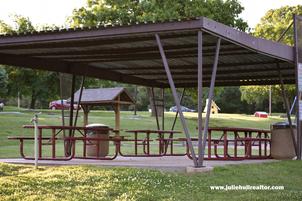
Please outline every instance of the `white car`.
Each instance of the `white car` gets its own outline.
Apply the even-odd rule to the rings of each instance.
[[[3,111],[4,105],[4,103],[2,102],[0,102],[0,111]]]

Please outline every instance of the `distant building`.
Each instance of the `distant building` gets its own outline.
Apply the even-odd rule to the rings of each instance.
[[[221,110],[220,109],[214,101],[212,99],[211,110],[211,114],[219,114],[217,113]],[[204,112],[206,112],[208,107],[208,103],[209,103],[208,99],[206,99],[206,105],[204,109]]]

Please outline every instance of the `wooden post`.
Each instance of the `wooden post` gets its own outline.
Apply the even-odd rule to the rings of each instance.
[[[82,107],[84,114],[83,120],[84,124],[84,126],[88,125],[88,121],[89,107],[88,105],[82,105]]]
[[[119,131],[115,133],[117,134],[115,135],[119,135],[120,125],[120,94],[118,97],[117,103],[116,103],[114,108],[115,110],[115,130]]]

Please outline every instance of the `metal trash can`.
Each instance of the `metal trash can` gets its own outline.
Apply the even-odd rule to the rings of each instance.
[[[293,142],[290,127],[288,122],[277,122],[279,123],[272,124],[271,127],[271,156],[276,159],[291,159],[295,157],[296,156]],[[295,139],[297,134],[295,125],[293,125]]]
[[[87,140],[86,143],[86,155],[92,157],[98,157],[96,156],[102,157],[107,156],[109,152],[109,140],[108,142],[109,136],[109,132],[110,128],[107,126],[103,124],[90,124],[85,127],[89,128],[98,129],[100,130],[88,130],[87,133],[87,137],[104,139],[107,141],[102,141],[90,140],[92,141]],[[99,143],[99,150],[97,155],[98,145]]]

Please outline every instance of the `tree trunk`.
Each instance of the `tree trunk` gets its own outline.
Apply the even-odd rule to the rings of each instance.
[[[151,116],[154,117],[155,117],[155,109],[153,99],[152,92],[152,88],[148,87],[147,90],[148,95],[149,99],[149,101],[151,112]],[[157,105],[156,109],[157,109],[158,116],[161,117],[162,115],[162,110],[163,110],[162,106],[159,106],[163,104],[161,103],[163,102],[155,101],[156,106]],[[155,98],[158,96],[155,88],[154,91],[154,95],[155,97],[153,98],[158,99],[160,98]]]
[[[35,107],[37,96],[35,91],[33,88],[31,98],[30,109],[35,109]]]

